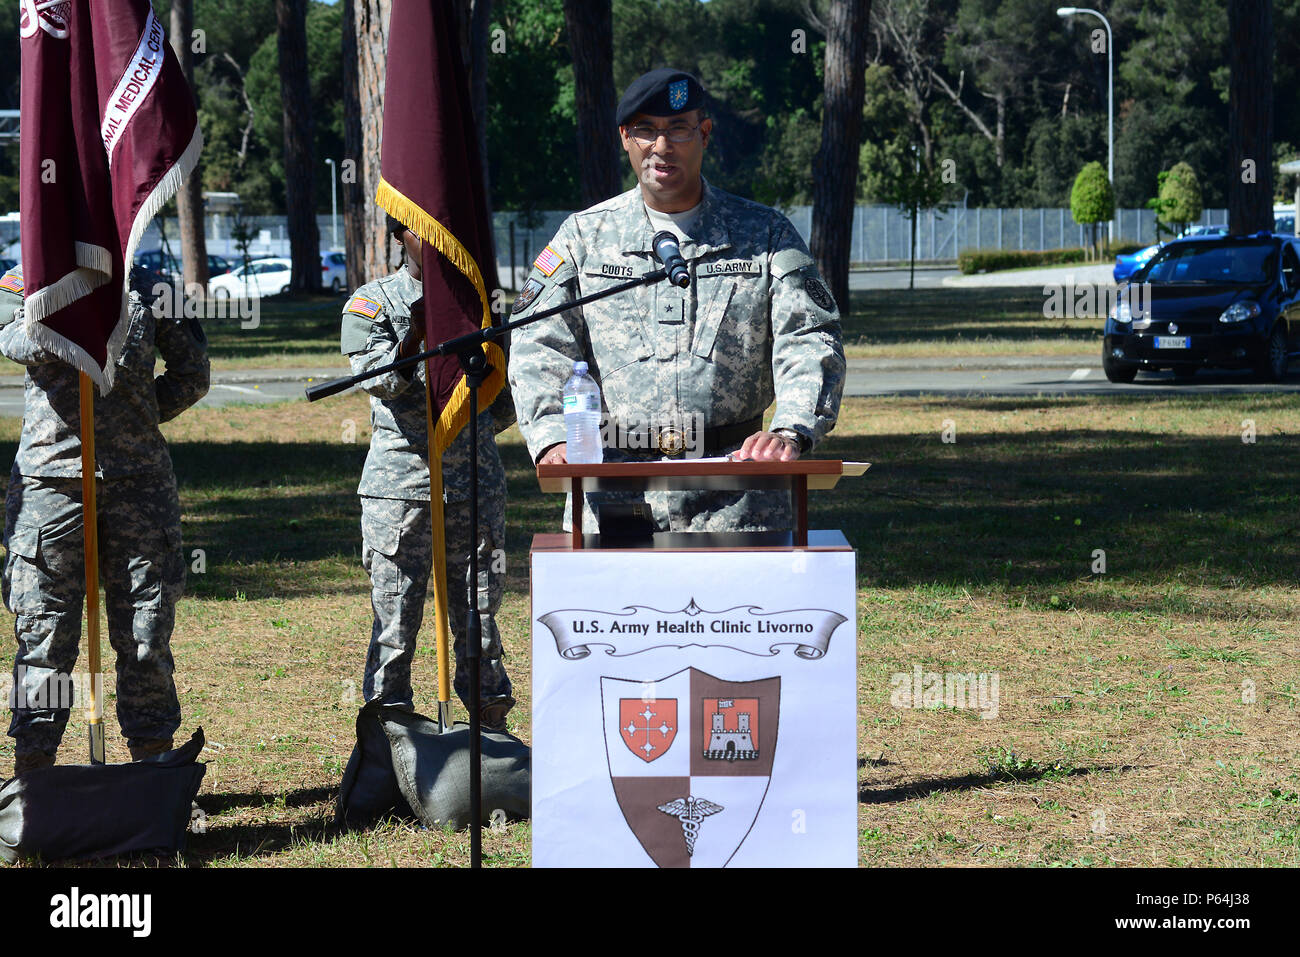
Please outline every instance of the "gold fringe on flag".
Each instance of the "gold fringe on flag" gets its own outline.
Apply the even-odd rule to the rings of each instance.
[[[449,591],[446,580],[445,527],[441,457],[469,418],[469,388],[462,376],[435,424],[432,420],[432,383],[426,382],[426,421],[430,435],[429,447],[430,494],[433,567],[430,582],[434,590],[436,648],[438,665],[439,721],[441,730],[447,730],[444,719],[449,722],[451,681],[450,636],[448,607]],[[485,287],[479,267],[470,253],[450,231],[414,202],[381,177],[375,203],[418,235],[422,242],[431,244],[473,283],[482,305],[481,329],[491,325],[491,312]],[[492,369],[479,390],[480,410],[486,410],[503,387],[505,379],[505,356],[498,343],[486,343],[488,361]]]
[[[479,297],[482,307],[481,329],[492,325],[490,306],[481,272],[472,255],[450,231],[411,199],[381,178],[376,195],[376,203],[388,213],[406,225],[424,242],[432,245],[472,282]],[[432,453],[440,457],[468,421],[469,389],[462,377],[441,413],[430,441]],[[487,410],[505,383],[505,356],[497,342],[488,342],[487,357],[492,369],[479,390],[480,410]],[[437,344],[426,343],[426,349]]]

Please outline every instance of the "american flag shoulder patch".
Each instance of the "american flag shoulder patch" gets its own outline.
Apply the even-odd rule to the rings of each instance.
[[[5,275],[0,281],[0,288],[13,292],[20,295],[24,292],[24,284],[21,277],[9,275]]]
[[[549,278],[565,261],[559,254],[548,245],[535,259],[534,267]]]
[[[359,314],[371,319],[375,318],[381,308],[380,303],[362,296],[353,296],[346,306],[344,311]]]

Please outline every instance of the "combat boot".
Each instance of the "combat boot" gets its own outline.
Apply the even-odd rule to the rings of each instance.
[[[14,778],[20,777],[26,773],[50,767],[55,764],[56,754],[37,750],[18,750],[15,755],[14,770]]]
[[[139,761],[173,750],[173,738],[142,738],[127,743],[133,761]]]
[[[497,732],[507,732],[506,716],[516,703],[516,699],[507,695],[492,698],[482,703],[480,711],[480,720],[482,729]]]

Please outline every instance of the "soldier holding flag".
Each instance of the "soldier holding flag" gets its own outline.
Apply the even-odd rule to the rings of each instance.
[[[363,563],[371,579],[374,624],[366,660],[363,690],[365,700],[413,710],[411,664],[422,619],[433,551],[431,524],[425,370],[420,366],[371,378],[362,385],[371,397],[372,440],[359,488],[362,506]],[[466,601],[471,591],[483,613],[480,720],[487,730],[506,730],[506,715],[515,702],[502,659],[502,646],[494,615],[502,599],[503,569],[496,555],[504,543],[506,477],[494,437],[493,415],[486,409],[479,416],[479,464],[480,526],[477,535],[468,522],[470,434],[464,429],[442,456],[450,626],[454,640],[457,694],[468,708],[469,679],[465,669]],[[340,345],[356,375],[416,353],[425,333],[420,240],[400,222],[389,216],[388,229],[405,250],[406,262],[397,272],[359,288],[344,307]],[[468,580],[469,548],[478,549],[478,585]]]
[[[184,578],[177,492],[171,461],[158,425],[189,407],[208,390],[208,362],[198,325],[158,320],[126,282],[135,251],[148,225],[198,162],[202,142],[192,93],[148,0],[23,2],[20,21],[21,81],[20,199],[23,272],[0,279],[0,311],[11,319],[0,332],[0,351],[28,368],[23,431],[6,505],[4,598],[17,617],[13,735],[19,772],[52,765],[69,713],[56,690],[76,662],[83,596],[87,612],[91,762],[105,763],[99,667],[99,545],[103,547],[109,633],[118,657],[118,717],[134,759],[167,750],[180,721],[169,646],[175,604]],[[168,362],[164,375],[154,379],[155,346]]]
[[[450,726],[448,625],[456,626],[456,658],[468,660],[467,672],[480,665],[478,688],[456,667],[456,691],[468,706],[475,691],[482,695],[479,713],[470,715],[489,729],[505,730],[505,715],[514,703],[493,615],[502,595],[500,550],[504,543],[504,472],[494,443],[491,413],[480,412],[477,451],[462,432],[470,420],[471,388],[460,358],[451,355],[427,357],[417,375],[393,373],[371,380],[373,438],[362,481],[364,560],[371,579],[375,619],[366,666],[365,699],[411,708],[409,669],[428,579],[434,584],[439,676],[439,724]],[[487,290],[496,284],[495,260],[476,136],[454,17],[450,4],[395,4],[390,23],[378,205],[390,214],[389,229],[404,245],[407,262],[398,273],[362,287],[345,308],[341,345],[358,373],[415,353],[421,340],[431,347],[493,325]],[[474,399],[487,411],[506,383],[504,350],[494,342],[478,348],[484,366]],[[476,623],[481,628],[478,655],[467,646]],[[475,491],[480,496],[477,530],[473,523]],[[469,477],[477,453],[478,490]]]
[[[117,716],[133,760],[169,750],[181,720],[170,648],[175,609],[185,581],[177,485],[166,443],[158,427],[196,403],[209,389],[209,368],[205,338],[197,320],[158,318],[137,289],[130,294],[128,345],[117,360],[114,390],[95,401],[100,555],[110,642],[117,654]],[[13,716],[9,732],[15,741],[15,775],[53,764],[69,717],[71,678],[77,660],[85,585],[77,370],[31,340],[24,325],[22,271],[12,270],[0,280],[0,354],[27,367],[23,430],[6,498],[4,601],[16,618]],[[155,346],[166,363],[164,374],[154,378]]]

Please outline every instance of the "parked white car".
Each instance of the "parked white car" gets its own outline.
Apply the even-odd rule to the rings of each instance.
[[[321,256],[322,260],[322,271],[321,282],[322,288],[336,294],[341,294],[344,290],[346,282],[346,258],[343,252],[323,252]]]
[[[245,298],[259,298],[287,292],[290,286],[293,265],[289,259],[259,259],[251,262],[246,266],[241,264],[227,274],[216,277],[209,282],[209,294],[214,297]]]

